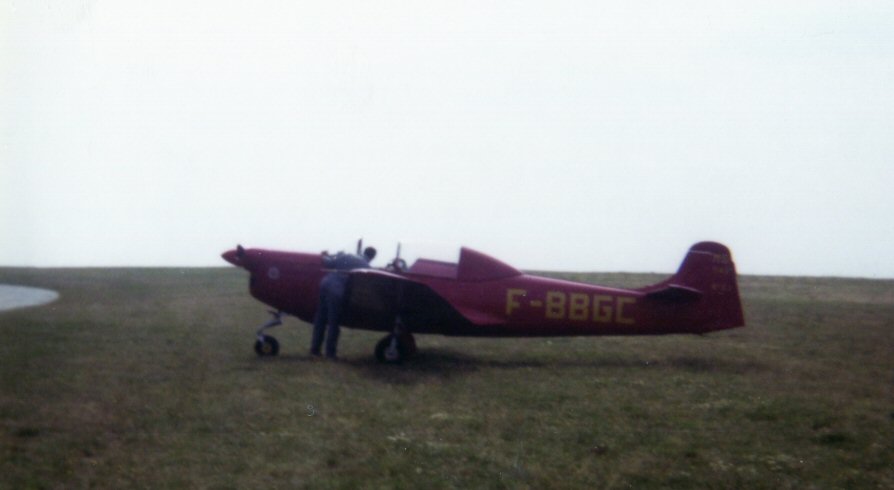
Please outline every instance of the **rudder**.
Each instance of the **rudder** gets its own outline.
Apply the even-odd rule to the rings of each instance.
[[[735,266],[728,248],[720,243],[712,242],[700,242],[691,247],[676,273],[669,279],[644,290],[647,296],[658,300],[690,305],[695,309],[692,319],[694,331],[703,332],[744,326],[744,317],[737,283]]]
[[[737,282],[736,269],[729,249],[720,243],[712,242],[699,242],[691,247],[677,273],[671,278],[671,282],[687,288],[698,290],[702,295],[702,303],[704,326],[706,330],[717,330],[744,326],[744,317]]]

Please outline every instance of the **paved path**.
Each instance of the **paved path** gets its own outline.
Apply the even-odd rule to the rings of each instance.
[[[36,288],[0,284],[0,311],[45,304],[56,300],[60,296],[57,292],[49,290]]]

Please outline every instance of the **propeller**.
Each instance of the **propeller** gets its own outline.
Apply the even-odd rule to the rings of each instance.
[[[396,271],[405,271],[407,267],[406,262],[400,258],[401,252],[401,243],[398,241],[396,253],[396,256],[389,265],[389,270]]]

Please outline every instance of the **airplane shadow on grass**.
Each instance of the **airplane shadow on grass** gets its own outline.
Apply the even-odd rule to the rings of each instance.
[[[620,358],[576,358],[542,359],[533,358],[497,359],[471,355],[444,348],[424,348],[401,365],[383,365],[371,357],[344,359],[339,362],[356,369],[366,377],[396,384],[410,384],[434,378],[447,379],[489,369],[520,370],[533,368],[560,371],[571,369],[582,370],[608,371],[617,369],[634,370],[663,370],[688,372],[693,374],[708,373],[741,374],[767,370],[765,365],[756,361],[690,356],[669,357],[664,359]]]

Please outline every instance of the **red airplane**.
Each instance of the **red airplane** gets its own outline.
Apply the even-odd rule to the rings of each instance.
[[[744,319],[737,284],[735,267],[728,248],[717,242],[700,242],[691,247],[676,274],[658,284],[636,289],[621,289],[530,275],[474,250],[462,247],[458,264],[419,258],[410,268],[399,256],[384,269],[356,269],[349,272],[341,324],[348,327],[388,332],[375,348],[376,358],[382,362],[399,363],[415,352],[414,334],[439,334],[453,336],[523,337],[533,336],[646,335],[686,333],[698,334],[744,326]],[[321,254],[284,252],[259,249],[245,249],[240,246],[221,255],[225,260],[250,272],[250,295],[276,309],[271,320],[258,329],[255,350],[260,356],[277,355],[279,348],[276,339],[263,333],[266,329],[281,324],[283,314],[293,315],[306,322],[312,322],[319,302],[319,284],[328,270],[324,269]]]

